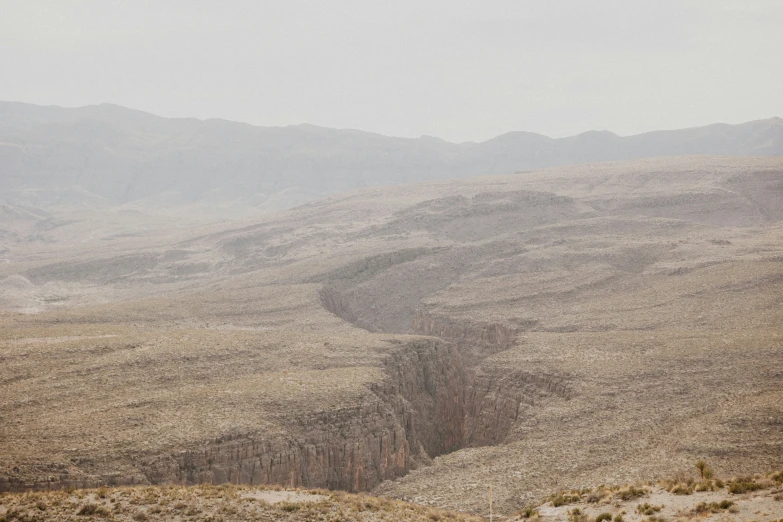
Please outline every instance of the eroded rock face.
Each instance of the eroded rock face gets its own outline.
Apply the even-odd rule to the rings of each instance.
[[[519,332],[524,331],[527,325],[516,327],[498,323],[485,323],[456,319],[427,312],[421,309],[417,309],[413,321],[413,328],[415,332],[424,335],[439,337],[446,340],[475,355],[487,355],[508,349],[513,345]]]
[[[399,477],[434,456],[461,446],[464,436],[464,395],[466,377],[459,353],[454,347],[442,342],[424,339],[410,342],[391,355],[386,362],[388,377],[386,381],[372,386],[364,405],[333,411],[320,412],[307,418],[290,419],[300,425],[297,431],[304,434],[295,440],[274,443],[250,436],[212,442],[199,449],[187,451],[173,458],[169,464],[151,472],[151,482],[275,484],[360,491],[371,489],[382,481]]]
[[[554,377],[517,372],[499,379],[489,374],[474,376],[457,344],[431,339],[416,339],[402,346],[386,359],[387,380],[372,386],[364,405],[333,411],[327,411],[296,420],[304,434],[295,440],[272,443],[260,437],[248,436],[213,441],[198,449],[186,451],[153,469],[148,475],[150,482],[274,484],[362,491],[370,490],[382,481],[397,478],[426,463],[433,457],[465,447],[498,444],[507,437],[514,422],[527,406],[532,406],[541,393],[570,394],[568,386]],[[459,331],[463,344],[475,338],[487,342],[512,342],[511,334],[500,326],[475,325]]]
[[[406,473],[413,464],[405,427],[398,422],[405,419],[405,411],[392,411],[389,404],[379,402],[332,412],[324,412],[301,421],[309,428],[303,439],[280,443],[265,442],[262,437],[244,437],[210,443],[202,449],[187,451],[174,458],[170,469],[163,469],[156,478],[155,482],[202,483],[281,484],[295,487],[308,486],[357,491],[369,489],[382,480],[394,478]]]
[[[383,481],[397,478],[441,455],[468,446],[494,444],[503,441],[520,412],[520,403],[533,401],[536,394],[525,388],[536,380],[532,377],[497,380],[488,374],[474,375],[475,352],[494,352],[514,342],[516,332],[501,325],[468,324],[461,326],[417,313],[417,328],[426,334],[442,335],[445,339],[415,337],[398,339],[399,346],[386,357],[384,363],[386,378],[369,386],[361,402],[354,406],[277,419],[287,435],[260,433],[233,434],[172,454],[137,453],[132,459],[134,467],[105,476],[89,471],[89,465],[69,476],[55,475],[48,480],[33,483],[7,478],[0,480],[0,491],[16,491],[109,485],[178,483],[185,484],[213,483],[272,484],[360,491],[370,490]]]

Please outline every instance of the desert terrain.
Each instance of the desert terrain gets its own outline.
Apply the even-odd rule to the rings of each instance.
[[[15,492],[107,487],[192,486],[203,484],[268,485],[363,492],[439,509],[488,516],[487,489],[492,484],[495,514],[511,518],[555,492],[653,482],[693,471],[693,463],[704,458],[720,477],[773,473],[783,468],[783,164],[781,157],[685,156],[555,167],[506,175],[368,188],[315,200],[287,210],[232,221],[106,209],[60,207],[48,213],[16,201],[4,205],[0,294],[0,491]],[[783,516],[774,485],[763,491],[767,517],[740,510],[743,519],[773,520]],[[567,511],[551,506],[539,508],[540,517],[568,517]],[[647,502],[672,505],[651,488]]]

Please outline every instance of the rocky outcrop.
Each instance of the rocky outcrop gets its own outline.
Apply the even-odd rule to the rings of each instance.
[[[358,316],[351,303],[343,294],[343,293],[332,287],[323,287],[320,291],[320,296],[321,302],[324,308],[342,319],[360,328],[373,332],[377,331],[376,326]]]
[[[520,371],[508,372],[489,372],[485,370],[472,377],[465,402],[466,418],[463,446],[475,447],[500,444],[505,441],[511,432],[513,425],[527,409],[535,407],[538,400],[546,396],[552,395],[567,399],[572,398],[573,392],[565,379],[559,375],[551,375]]]
[[[388,379],[371,386],[363,404],[335,411],[325,411],[286,420],[298,436],[290,440],[267,441],[263,435],[246,435],[212,441],[197,449],[185,451],[154,467],[148,474],[150,482],[211,483],[279,484],[360,491],[370,489],[382,481],[402,476],[431,457],[459,446],[463,437],[463,390],[466,382],[458,351],[445,343],[424,339],[410,342],[391,354],[386,362]]]
[[[33,482],[5,478],[0,480],[0,491],[23,491],[29,489],[56,489],[62,487],[92,487],[104,484],[176,483],[185,484],[210,483],[274,484],[355,491],[370,490],[382,481],[397,478],[430,461],[433,457],[465,447],[499,444],[507,438],[515,421],[541,396],[551,393],[568,398],[570,391],[566,383],[558,377],[522,372],[477,372],[476,365],[486,355],[508,349],[515,343],[519,328],[498,324],[465,323],[418,311],[414,323],[415,330],[432,337],[412,338],[402,342],[384,361],[386,379],[369,386],[360,404],[346,408],[278,418],[286,435],[271,437],[266,433],[248,433],[226,436],[168,455],[136,454],[131,469],[106,475],[75,468],[76,473]],[[326,291],[321,298],[334,298],[338,304],[339,293],[331,294]]]
[[[437,252],[440,249],[434,248],[409,248],[376,255],[363,258],[343,266],[326,274],[312,278],[310,282],[318,283],[327,282],[334,284],[340,281],[350,281],[354,283],[368,279],[392,266],[410,261],[429,253]]]
[[[460,447],[464,438],[464,404],[467,379],[458,349],[434,339],[413,340],[391,354],[386,361],[387,379],[371,386],[363,405],[334,411],[325,411],[287,421],[293,424],[291,432],[302,434],[291,440],[266,441],[263,434],[239,436],[212,441],[200,448],[186,451],[154,465],[148,473],[149,482],[276,484],[360,491],[369,490],[382,481],[401,476],[435,456]]]
[[[532,321],[514,326],[498,323],[484,323],[452,318],[447,316],[435,314],[421,309],[416,309],[413,321],[413,330],[418,334],[442,338],[454,344],[471,355],[481,357],[509,349],[513,346],[519,333],[533,327],[537,322]]]
[[[536,400],[548,394],[570,399],[572,392],[564,378],[558,375],[544,375],[525,371],[508,372],[502,369],[496,371],[486,368],[480,371],[476,370],[480,361],[492,354],[507,350],[516,344],[518,334],[535,326],[536,322],[520,323],[514,326],[500,323],[484,323],[452,318],[417,309],[414,318],[413,328],[418,333],[443,339],[456,348],[460,354],[467,380],[463,400],[462,438],[457,447],[477,447],[502,443],[509,435],[514,424],[527,407],[535,407]]]
[[[294,487],[300,486],[359,491],[370,489],[382,480],[392,479],[405,474],[415,465],[407,435],[410,413],[406,411],[402,401],[392,404],[380,401],[337,411],[321,412],[300,420],[307,430],[303,436],[287,441],[266,441],[263,436],[245,436],[214,441],[198,449],[185,451],[173,458],[170,469],[161,469],[151,482],[206,483],[281,484]]]

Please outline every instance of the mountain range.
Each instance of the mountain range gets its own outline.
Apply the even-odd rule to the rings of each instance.
[[[224,120],[169,119],[111,104],[69,108],[0,101],[0,203],[48,209],[126,207],[141,209],[182,207],[277,210],[287,208],[327,195],[366,187],[491,174],[507,174],[525,170],[600,161],[619,161],[639,158],[701,154],[745,156],[783,156],[783,118],[773,118],[736,125],[718,124],[695,128],[652,132],[624,137],[603,130],[557,139],[529,132],[511,132],[483,142],[450,143],[427,135],[416,139],[392,137],[355,130],[333,129],[304,124],[284,127],[262,127]]]

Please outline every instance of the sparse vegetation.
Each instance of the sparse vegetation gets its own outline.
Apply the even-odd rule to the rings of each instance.
[[[621,500],[626,501],[641,497],[647,494],[648,491],[644,488],[631,485],[620,489],[614,493],[614,498]]]
[[[82,516],[93,516],[106,517],[110,515],[110,511],[105,506],[90,502],[81,506],[81,507],[76,514]]]
[[[91,242],[73,249],[12,246],[0,278],[0,299],[20,309],[37,306],[36,313],[0,311],[0,393],[4,423],[0,486],[17,491],[83,484],[258,479],[290,484],[339,484],[421,502],[480,511],[485,504],[485,468],[505,482],[495,508],[514,512],[531,498],[547,499],[555,474],[562,488],[646,479],[684,466],[688,473],[669,487],[688,508],[721,487],[705,466],[694,468],[697,456],[708,456],[718,471],[751,469],[780,459],[759,427],[777,425],[781,403],[779,341],[781,280],[780,209],[769,203],[781,174],[781,160],[695,158],[684,161],[642,162],[512,176],[499,181],[471,180],[337,197],[233,229],[233,225],[125,241]],[[251,498],[230,498],[234,489],[199,489],[206,506],[143,486],[125,499],[111,488],[79,493],[78,506],[58,505],[47,495],[40,517],[67,510],[72,517],[87,502],[107,507],[115,518],[237,517],[256,508],[280,517],[305,515],[309,505],[290,512]],[[592,517],[624,507],[635,521],[637,502],[661,503],[654,484],[561,492],[549,500],[561,513],[577,506]],[[345,512],[387,513],[382,501],[365,497],[360,504],[339,501]],[[40,295],[69,295],[62,303],[41,303]],[[422,469],[436,456],[455,449],[460,453],[437,459],[437,468]],[[391,480],[414,468],[421,469],[403,480]],[[709,242],[717,233],[726,243]]]
[[[549,499],[554,507],[558,507],[578,502],[582,499],[581,493],[577,491],[573,491],[569,492],[560,492],[549,497]]]
[[[532,506],[528,506],[519,512],[518,516],[525,519],[534,518],[538,518],[538,510]]]
[[[725,500],[718,502],[700,502],[693,508],[692,513],[695,514],[714,513],[718,513],[725,510],[729,510],[734,504],[734,502],[729,500]]]
[[[708,480],[713,478],[714,473],[711,467],[703,460],[698,460],[696,463],[696,467],[700,474],[702,481]]]
[[[71,494],[61,491],[31,494],[5,494],[0,497],[0,522],[30,522],[42,520],[77,520],[102,519],[119,522],[126,521],[145,522],[164,519],[193,519],[224,522],[254,520],[316,521],[367,520],[366,516],[371,515],[373,520],[417,521],[426,520],[445,522],[481,522],[478,517],[411,504],[396,500],[349,494],[343,492],[288,490],[279,487],[266,489],[226,485],[181,487],[177,486],[122,488],[102,488],[98,490],[77,490]],[[271,498],[274,502],[266,502],[264,498]],[[80,492],[85,500],[78,498]]]
[[[727,486],[730,493],[735,494],[742,494],[762,489],[762,485],[756,483],[752,477],[741,477],[729,481]]]
[[[647,503],[637,505],[636,510],[637,513],[645,516],[654,514],[661,511],[663,507],[662,505],[654,506]]]

